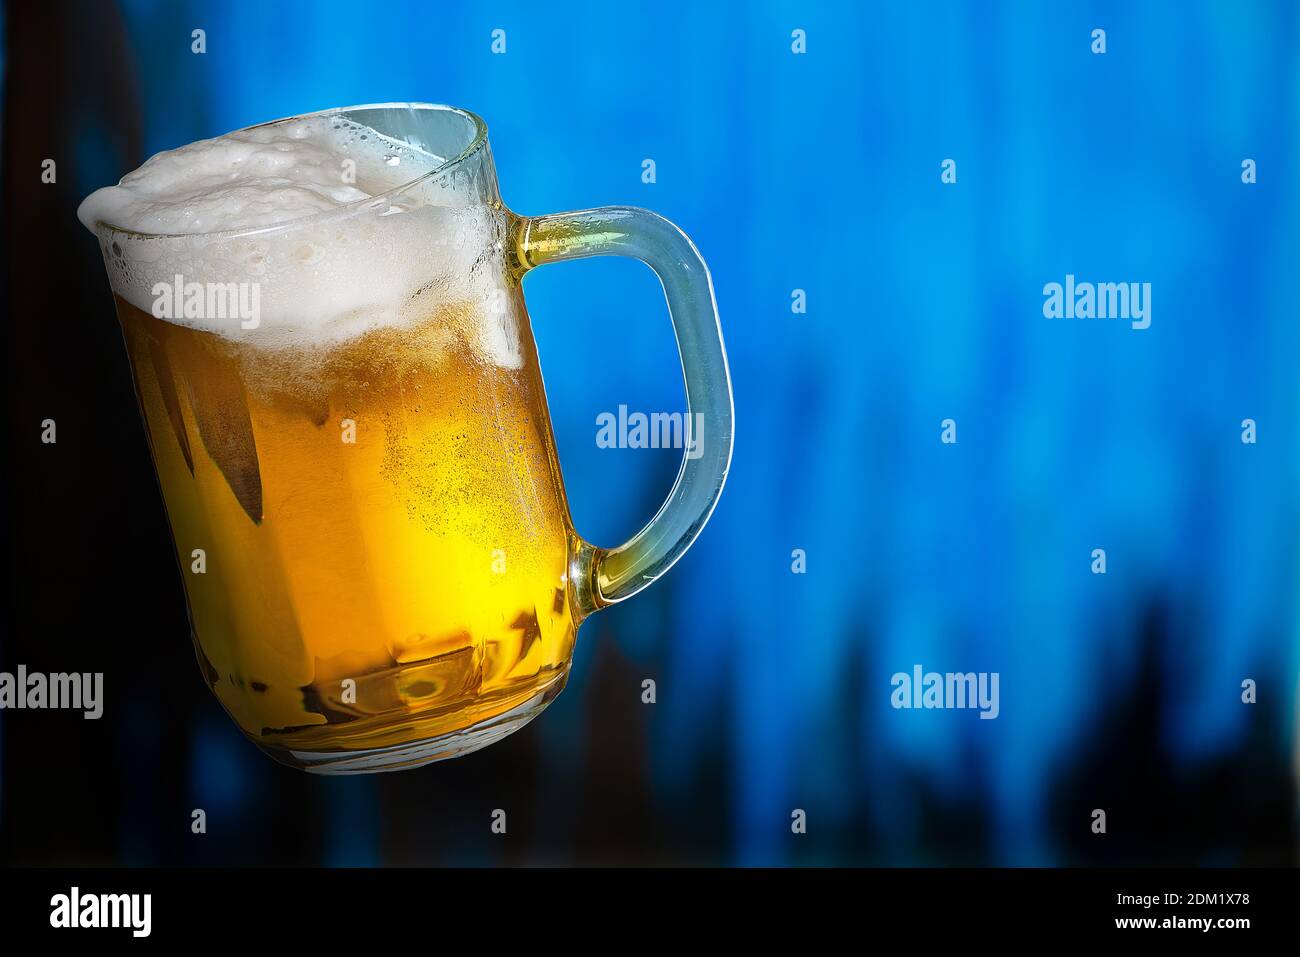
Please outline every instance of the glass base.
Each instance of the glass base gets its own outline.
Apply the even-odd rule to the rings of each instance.
[[[318,752],[275,747],[256,742],[261,750],[282,764],[312,773],[327,775],[348,775],[402,770],[461,756],[495,743],[521,728],[539,714],[559,693],[565,685],[564,674],[515,707],[460,730],[408,743],[368,749],[322,751]]]

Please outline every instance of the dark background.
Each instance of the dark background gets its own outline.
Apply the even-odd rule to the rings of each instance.
[[[0,860],[16,864],[736,863],[741,864],[1296,864],[1297,436],[1296,232],[1297,14],[1290,4],[1001,5],[913,4],[382,5],[15,3],[4,8],[3,223],[7,559],[0,670],[104,671],[106,715],[0,711]],[[404,99],[456,103],[488,119],[506,201],[524,214],[621,202],[656,208],[690,232],[712,267],[735,379],[738,433],[732,476],[715,517],[691,553],[655,588],[585,624],[568,688],[541,718],[507,740],[466,758],[400,774],[326,780],[279,767],[246,743],[203,684],[189,642],[183,594],[96,243],[74,219],[78,201],[162,149],[266,119],[338,105]],[[596,449],[594,419],[603,410],[681,408],[673,341],[654,280],[633,263],[601,262],[545,269],[525,282],[577,528],[602,545],[626,539],[658,506],[677,468],[672,452]],[[1102,281],[1148,280],[1156,287],[1151,330],[1044,320],[1040,287],[1071,272]],[[1001,672],[1001,718],[891,710],[889,675],[926,668]],[[958,419],[959,445],[939,445],[939,421]],[[957,157],[959,184],[940,186],[939,163]],[[1108,548],[1108,575],[1090,575],[1091,549]],[[1240,158],[1259,160],[1259,183],[1240,183]],[[1259,445],[1240,444],[1244,416],[1260,422]],[[508,837],[489,833],[492,809],[508,810]],[[790,314],[792,289],[808,290],[809,314]],[[1108,53],[1089,53],[1093,27],[1108,29]],[[209,53],[190,54],[192,28],[207,29]],[[808,834],[790,834],[791,809],[808,811]],[[807,550],[808,574],[790,574],[791,549]],[[208,835],[189,832],[194,807],[208,811]],[[508,53],[490,54],[490,31],[507,29]],[[640,704],[645,677],[659,682],[659,704]],[[1245,677],[1259,682],[1259,704],[1239,702]],[[808,30],[808,54],[790,53],[793,28]],[[656,158],[658,183],[640,182],[642,158]],[[1105,837],[1088,829],[1096,807],[1109,814]],[[41,184],[42,159],[57,159],[57,183]],[[38,440],[45,418],[57,420],[58,444]]]

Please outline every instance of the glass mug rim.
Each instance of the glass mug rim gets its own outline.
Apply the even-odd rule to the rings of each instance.
[[[450,105],[421,102],[388,102],[336,107],[283,117],[239,128],[229,133],[240,133],[305,119],[370,110],[396,109],[440,111],[454,114],[467,121],[475,131],[471,141],[460,153],[439,165],[387,191],[279,223],[235,229],[179,233],[159,233],[128,229],[103,220],[95,221],[96,231],[104,230],[111,234],[139,240],[222,240],[264,235],[313,225],[336,218],[343,218],[365,208],[383,206],[386,201],[459,166],[483,150],[488,140],[488,126],[482,118],[471,111]]]

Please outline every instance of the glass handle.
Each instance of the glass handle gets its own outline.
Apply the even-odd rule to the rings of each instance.
[[[578,607],[583,615],[636,594],[667,571],[691,545],[710,517],[727,476],[733,445],[733,409],[730,379],[709,270],[691,240],[671,222],[648,210],[629,207],[610,207],[522,219],[517,223],[514,251],[522,272],[549,262],[608,255],[631,257],[646,263],[661,280],[675,333],[685,381],[687,416],[682,432],[684,449],[682,464],[668,498],[647,525],[626,543],[611,550],[584,543],[571,563],[570,573]]]

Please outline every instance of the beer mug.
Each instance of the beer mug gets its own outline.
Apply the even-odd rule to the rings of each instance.
[[[565,685],[578,625],[591,613],[636,594],[673,566],[707,523],[724,483],[733,446],[730,380],[709,271],[692,242],[672,223],[644,209],[614,207],[533,217],[517,216],[502,204],[484,122],[468,111],[430,104],[384,104],[339,109],[262,124],[229,136],[267,147],[236,154],[240,162],[270,163],[325,127],[338,152],[310,160],[341,179],[333,206],[270,214],[253,227],[208,230],[192,206],[148,229],[81,212],[100,241],[184,581],[197,659],[208,685],[243,732],[271,757],[296,768],[334,774],[395,770],[468,753],[502,738],[534,718]],[[568,510],[539,365],[520,286],[524,274],[544,263],[603,255],[639,258],[661,279],[678,342],[690,421],[698,425],[666,503],[639,533],[617,548],[595,547],[575,533]],[[264,198],[240,196],[210,170],[188,182],[184,158],[162,153],[145,167],[248,213]],[[348,173],[378,157],[389,188],[349,201]]]

